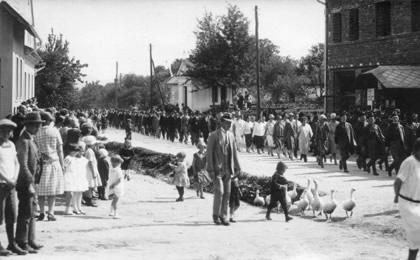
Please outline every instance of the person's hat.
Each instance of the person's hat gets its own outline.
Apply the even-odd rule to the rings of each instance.
[[[99,158],[107,157],[108,155],[108,151],[106,149],[102,148],[98,150],[99,156]]]
[[[85,128],[93,128],[93,126],[89,123],[88,122],[84,123],[81,127],[82,129]]]
[[[347,116],[348,116],[348,113],[344,111],[340,113],[340,117]]]
[[[0,122],[0,127],[11,127],[16,128],[17,126],[14,122],[8,119],[1,119]]]
[[[50,121],[54,121],[54,119],[50,112],[43,111],[41,112],[40,113],[41,119],[45,121],[49,120]]]
[[[121,163],[125,161],[121,158],[121,156],[117,154],[113,154],[110,159],[111,162],[117,162]]]
[[[269,117],[270,119],[274,119],[275,118],[273,114],[270,114]]]
[[[325,120],[328,118],[323,114],[322,113],[319,117],[319,119]]]
[[[221,120],[222,118],[222,121],[233,122],[232,115],[230,113],[226,113],[222,116]]]
[[[91,135],[87,136],[83,138],[83,142],[87,145],[92,145],[96,143],[96,137],[95,137]]]
[[[289,113],[289,117],[294,117],[294,114],[293,113]]]
[[[23,122],[24,124],[29,123],[44,123],[45,121],[41,119],[41,117],[40,113],[36,112],[30,112],[25,115],[25,118]]]
[[[330,115],[330,119],[335,119],[336,118],[336,114],[335,113],[331,113]]]

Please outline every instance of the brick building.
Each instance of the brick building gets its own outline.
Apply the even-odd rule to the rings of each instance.
[[[413,110],[420,111],[420,0],[327,0],[328,50],[328,84],[326,96],[326,108],[327,112],[370,106],[383,109],[387,107],[396,106],[406,111]]]

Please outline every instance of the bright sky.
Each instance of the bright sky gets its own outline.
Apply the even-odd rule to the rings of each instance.
[[[149,75],[149,43],[153,44],[153,57],[156,65],[163,65],[168,66],[177,58],[188,58],[189,53],[195,47],[195,37],[193,33],[197,24],[197,19],[202,18],[206,10],[216,15],[226,14],[226,8],[229,3],[237,5],[240,9],[251,22],[250,28],[253,35],[255,30],[254,7],[258,4],[259,12],[259,32],[260,38],[267,38],[280,47],[281,55],[287,55],[296,58],[306,55],[310,46],[319,42],[324,42],[324,7],[315,0],[196,0],[42,0],[34,0],[35,26],[42,39],[46,41],[51,28],[70,42],[70,54],[90,66],[83,71],[87,76],[84,80],[91,81],[99,80],[101,84],[112,83],[115,76],[115,62],[119,61],[119,73],[134,73],[144,75]]]

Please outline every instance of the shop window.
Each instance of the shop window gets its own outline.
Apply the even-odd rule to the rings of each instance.
[[[412,0],[411,5],[411,17],[412,27],[412,31],[420,31],[420,0]]]
[[[376,4],[376,36],[378,37],[382,37],[387,36],[391,34],[391,3],[387,1],[383,2],[380,2]]]
[[[354,41],[359,39],[359,10],[357,9],[351,9],[349,13],[349,39],[350,41]]]
[[[342,17],[341,13],[333,13],[332,16],[332,25],[333,29],[332,38],[333,43],[337,43],[342,42]]]

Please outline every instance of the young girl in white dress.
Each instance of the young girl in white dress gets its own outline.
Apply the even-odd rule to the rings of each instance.
[[[176,156],[178,163],[177,165],[171,164],[168,165],[173,168],[174,172],[174,176],[173,183],[176,187],[178,191],[179,195],[179,198],[175,201],[180,202],[181,202],[185,199],[183,198],[184,192],[184,188],[189,186],[191,184],[190,183],[187,170],[187,166],[185,160],[186,154],[183,152],[179,152]]]
[[[112,166],[109,171],[109,177],[107,186],[106,193],[109,199],[112,199],[111,206],[111,210],[109,215],[115,219],[119,219],[122,217],[118,213],[118,203],[124,194],[124,175],[121,168],[121,164],[124,160],[118,155],[113,155],[110,160]]]

